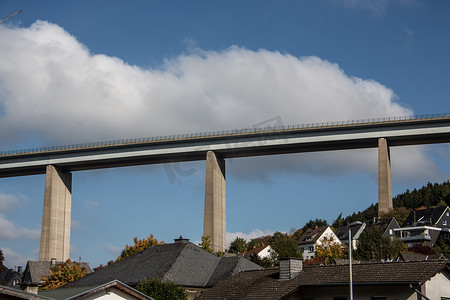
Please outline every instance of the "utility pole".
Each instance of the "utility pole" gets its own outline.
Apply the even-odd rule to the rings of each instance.
[[[349,267],[350,289],[350,300],[353,300],[353,292],[352,267],[352,240],[351,233],[351,229],[349,226]]]

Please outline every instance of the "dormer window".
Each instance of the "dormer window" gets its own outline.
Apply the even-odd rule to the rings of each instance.
[[[308,238],[307,236],[305,240],[308,241],[312,240],[312,237],[310,235]]]

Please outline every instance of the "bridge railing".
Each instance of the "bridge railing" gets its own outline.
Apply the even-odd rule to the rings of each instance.
[[[450,113],[438,113],[434,114],[415,115],[395,117],[383,117],[379,118],[338,121],[299,124],[295,125],[280,125],[260,127],[252,127],[241,129],[233,129],[229,130],[182,134],[129,139],[84,143],[72,144],[25,149],[0,151],[0,156],[5,156],[23,154],[70,150],[85,149],[101,147],[116,146],[130,144],[135,144],[153,142],[197,138],[217,136],[223,136],[241,134],[279,131],[283,130],[302,129],[321,128],[337,126],[370,124],[379,123],[400,121],[409,120],[420,120],[442,118],[446,118],[450,117]]]

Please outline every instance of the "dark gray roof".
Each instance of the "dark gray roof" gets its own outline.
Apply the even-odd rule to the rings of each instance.
[[[122,292],[132,296],[137,299],[144,300],[150,300],[154,299],[126,285],[119,281],[116,280],[111,282],[100,285],[92,286],[79,287],[67,288],[61,288],[53,290],[40,291],[38,296],[43,296],[47,297],[51,299],[62,300],[73,300],[84,299],[92,296],[108,289],[115,288]]]
[[[5,267],[0,273],[0,285],[13,286],[14,279],[15,280],[19,280],[20,283],[21,278],[18,272],[15,271],[11,269],[9,269]]]
[[[2,286],[0,284],[0,299],[10,299],[8,300],[17,299],[40,300],[47,300],[51,298],[49,298],[31,293],[26,292],[19,289],[15,289],[10,287]]]
[[[300,238],[298,242],[299,246],[301,244],[304,244],[315,243],[323,233],[329,227],[327,226],[322,226],[324,227],[311,228],[307,229],[303,235]]]
[[[171,281],[179,285],[194,287],[207,287],[224,279],[240,270],[262,269],[260,266],[243,258],[235,259],[239,262],[233,264],[233,259],[226,257],[220,258],[189,242],[178,242],[174,243],[159,245],[148,248],[141,252],[99,269],[94,272],[64,286],[64,287],[74,287],[103,284],[110,281],[117,280],[134,287],[138,282],[145,278],[159,278],[163,280]],[[238,261],[240,260],[245,260],[245,262]]]
[[[32,283],[36,284],[42,281],[42,276],[47,276],[50,272],[50,268],[54,267],[51,261],[28,261],[24,273],[22,283]],[[85,262],[80,262],[80,266],[87,269],[89,273],[91,271],[89,263]],[[56,262],[56,264],[60,264],[65,262]]]
[[[431,207],[431,208],[416,210],[410,213],[407,218],[404,222],[402,226],[403,227],[415,226],[424,225],[435,225],[443,214],[447,208],[448,207]]]
[[[427,260],[440,259],[444,259],[445,261],[445,256],[442,254],[432,254],[428,255],[419,253],[415,253],[403,251],[401,251],[398,256],[397,261],[420,261]]]
[[[314,286],[319,288],[327,286],[337,286],[348,285],[349,279],[349,265],[331,265],[327,266],[306,266],[299,275],[290,280],[279,280],[279,269],[269,269],[258,271],[250,271],[242,272],[218,284],[211,289],[204,292],[198,299],[280,299],[291,293],[296,291],[299,287],[310,287]],[[353,265],[353,285],[397,285],[422,284],[439,272],[443,272],[450,276],[450,262],[436,260],[434,261],[377,263]]]
[[[351,226],[349,225],[345,225],[338,228],[336,232],[337,237],[342,241],[348,241],[349,233],[349,228],[351,229],[352,239],[355,239],[356,234],[363,225],[362,221],[357,224],[355,224]]]

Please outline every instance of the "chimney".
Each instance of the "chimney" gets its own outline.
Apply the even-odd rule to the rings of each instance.
[[[174,239],[175,243],[188,243],[189,241],[189,239],[186,239],[182,237],[182,235],[180,235],[180,237],[178,239]]]
[[[279,260],[280,268],[279,266],[280,272],[279,279],[282,280],[288,280],[292,279],[298,275],[302,270],[303,269],[302,260],[298,258],[280,258]]]
[[[22,273],[22,266],[18,266],[17,268],[17,272],[21,277]]]

